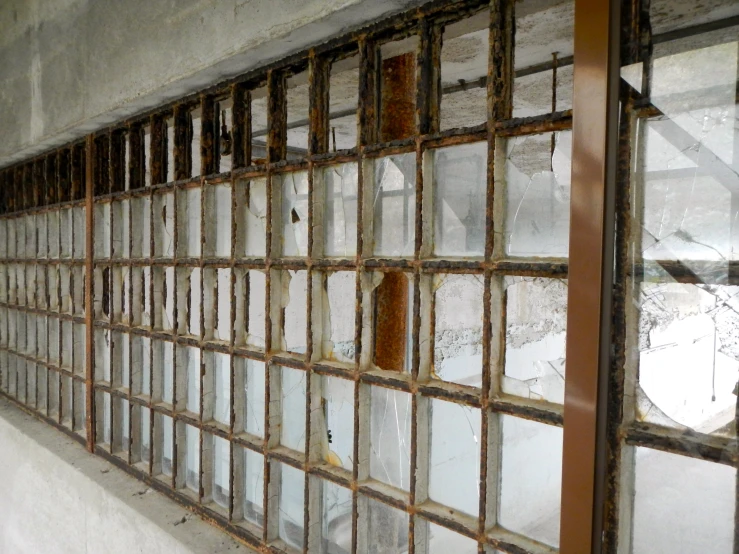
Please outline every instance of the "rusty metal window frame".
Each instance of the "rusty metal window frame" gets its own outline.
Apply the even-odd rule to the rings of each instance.
[[[502,139],[571,129],[571,110],[527,118],[512,118],[514,2],[492,2],[473,0],[436,2],[227,83],[209,89],[88,137],[86,145],[74,144],[2,173],[6,220],[58,212],[68,206],[86,210],[86,254],[73,262],[85,268],[84,315],[68,316],[47,308],[4,304],[2,308],[67,320],[86,326],[86,372],[77,374],[31,353],[20,354],[3,345],[3,354],[72,378],[80,386],[71,397],[75,417],[67,424],[67,398],[60,386],[59,416],[41,402],[29,402],[21,391],[22,371],[1,392],[44,420],[73,435],[93,451],[252,546],[291,551],[277,536],[277,506],[281,463],[305,472],[304,549],[316,552],[321,536],[313,521],[320,517],[318,479],[343,486],[352,493],[352,551],[360,551],[367,546],[366,498],[408,513],[408,552],[424,551],[426,522],[438,524],[476,541],[480,551],[553,552],[552,548],[496,526],[500,464],[500,415],[506,414],[561,428],[563,421],[563,406],[503,395],[499,386],[505,340],[504,313],[492,309],[504,301],[504,276],[567,278],[567,261],[505,260],[500,246],[492,242],[502,194],[494,185],[496,143]],[[370,254],[371,233],[363,207],[373,193],[359,170],[357,256],[351,260],[315,256],[312,218],[315,204],[314,175],[323,167],[354,161],[362,169],[368,160],[399,153],[416,155],[415,247],[412,257],[388,259]],[[424,155],[439,147],[486,142],[488,146],[485,256],[478,260],[432,258],[428,255],[432,238],[424,221],[433,216],[424,198],[431,188],[424,184]],[[422,297],[423,282],[441,273],[478,275],[484,280],[482,388],[434,380],[428,372],[428,353],[419,345],[433,315],[433,303]],[[435,398],[478,409],[482,413],[479,517],[466,516],[428,500],[428,404]],[[439,132],[441,30],[443,26],[487,10],[490,18],[487,124]],[[363,314],[371,309],[361,283],[366,273],[403,271],[413,282],[411,373],[405,374],[372,368],[361,354],[369,349]],[[230,297],[234,298],[236,270],[262,270],[266,281],[266,349],[250,348],[234,344],[235,307],[232,302],[230,341],[205,340],[203,271],[219,269],[231,270]],[[371,386],[411,394],[411,483],[407,493],[368,479],[368,412]],[[416,126],[413,136],[387,143],[378,143],[379,45],[412,35],[418,36]],[[313,339],[318,325],[313,283],[338,270],[356,272],[356,351],[354,364],[315,361]],[[354,385],[354,462],[352,472],[335,468],[321,460],[314,415],[322,375],[341,379]],[[328,84],[331,62],[358,52],[360,62],[358,146],[348,151],[329,152]],[[278,177],[299,170],[308,170],[309,192],[308,256],[284,259],[278,251],[279,231],[274,228]],[[276,275],[287,270],[307,271],[307,351],[302,357],[278,352],[279,314],[272,305]],[[265,177],[267,184],[267,257],[242,259],[235,253],[235,192],[238,181]],[[236,430],[234,361],[248,359],[266,363],[264,440]],[[305,451],[300,453],[280,445],[277,393],[280,367],[294,368],[306,374]],[[308,155],[296,160],[286,159],[286,78],[307,68],[310,72],[310,127]],[[207,190],[228,184],[232,190],[231,255],[226,257],[204,257],[202,243],[208,224],[204,207]],[[230,425],[204,419],[205,357],[213,352],[230,356]],[[245,522],[234,497],[241,493],[241,448],[264,455],[263,529]],[[208,449],[213,436],[229,441],[231,470],[228,509],[216,507],[203,476],[208,469]],[[179,255],[180,199],[189,190],[201,190],[200,257]],[[200,269],[200,337],[180,333],[179,270]],[[250,93],[267,84],[269,104],[266,164],[252,166]],[[133,366],[126,373],[111,360],[120,355],[115,337],[127,336],[128,362],[133,361],[132,341],[149,340],[149,395],[135,383]],[[219,174],[215,101],[226,96],[232,98],[232,171]],[[199,414],[186,410],[185,372],[176,353],[183,347],[200,351]],[[149,257],[133,257],[133,199],[149,199]],[[198,490],[190,490],[186,483],[185,425],[199,432]],[[171,256],[161,257],[154,224],[163,214],[165,195],[173,200]],[[163,402],[155,345],[171,344],[173,398]],[[118,210],[123,202],[129,202],[128,257],[115,257]],[[200,108],[200,175],[190,177],[193,164],[191,110]],[[171,323],[165,330],[158,322],[163,283],[174,285]],[[164,416],[172,422],[171,472],[161,468]],[[146,327],[135,317],[132,298],[145,297],[152,320]],[[52,191],[65,187],[69,159],[74,200],[60,204]],[[140,428],[144,412],[149,421],[148,460],[142,460]],[[32,179],[32,169],[44,164],[50,169],[45,179]],[[149,272],[140,290],[134,291],[134,274]],[[12,193],[47,191],[47,197],[15,197]],[[556,71],[556,61],[530,71]],[[5,259],[4,263],[29,263],[29,259]],[[123,298],[129,303],[124,310],[113,304]]]
[[[509,415],[561,428],[565,413],[580,400],[592,401],[593,408],[581,422],[594,439],[580,465],[591,473],[579,476],[567,460],[581,454],[577,428],[565,432],[562,531],[561,551],[600,550],[599,504],[603,507],[604,550],[616,551],[622,445],[640,445],[737,466],[736,447],[726,438],[672,435],[650,424],[633,424],[624,415],[625,286],[629,279],[628,235],[617,234],[614,303],[614,367],[608,374],[608,404],[597,387],[578,398],[575,385],[603,386],[604,370],[600,358],[581,359],[583,372],[568,369],[568,392],[563,406],[503,394],[500,387],[505,345],[505,318],[503,282],[508,275],[578,280],[601,296],[603,281],[585,283],[586,273],[567,271],[604,252],[570,248],[570,260],[507,259],[494,239],[503,192],[495,183],[496,144],[501,139],[573,129],[573,110],[526,118],[512,118],[514,1],[440,0],[171,103],[0,172],[0,280],[0,394],[246,543],[279,552],[290,549],[277,539],[276,518],[281,464],[304,471],[304,550],[315,550],[320,540],[318,479],[345,487],[352,495],[352,551],[362,550],[369,540],[360,518],[367,498],[408,513],[408,552],[424,551],[426,520],[477,541],[479,552],[552,552],[557,550],[497,526],[501,445],[500,416]],[[488,143],[485,250],[482,259],[442,259],[429,256],[430,189],[424,170],[425,154],[441,147],[474,143]],[[483,277],[483,379],[481,389],[433,379],[428,370],[429,346],[420,346],[434,319],[434,303],[425,295],[424,281],[443,273],[477,275]],[[471,518],[428,500],[428,402],[434,398],[481,410],[480,516]],[[483,11],[489,13],[490,31],[487,89],[487,124],[439,132],[440,83],[438,77],[443,26]],[[372,192],[363,167],[370,160],[400,152],[416,156],[414,255],[395,260],[371,254],[372,233],[364,207]],[[371,349],[371,304],[361,281],[370,272],[404,272],[413,282],[411,371],[407,374],[373,368],[362,355]],[[407,493],[367,478],[368,408],[371,386],[411,394],[411,482]],[[314,235],[315,175],[323,168],[343,163],[358,163],[357,256],[343,259],[323,256]],[[413,136],[388,142],[379,142],[379,45],[413,35],[418,37],[416,72],[416,124]],[[356,273],[354,364],[328,362],[313,355],[321,314],[313,298],[329,273],[339,271]],[[351,472],[334,467],[320,459],[314,411],[320,408],[320,381],[326,375],[354,385],[354,462]],[[329,86],[331,63],[358,54],[360,65],[357,148],[330,152]],[[274,228],[280,176],[298,171],[308,171],[308,253],[304,258],[282,257],[278,248],[279,230]],[[279,351],[280,315],[272,300],[280,271],[307,271],[306,352],[300,356]],[[259,178],[267,180],[266,257],[236,256],[236,183]],[[265,274],[265,349],[252,348],[234,343],[236,272],[259,270]],[[279,445],[279,367],[303,371],[306,380],[305,451],[299,452]],[[237,430],[235,363],[251,359],[265,364],[264,439]],[[310,77],[308,154],[297,159],[287,159],[286,78],[308,69]],[[263,455],[263,530],[244,522],[234,497],[242,493],[236,469],[243,449]],[[230,341],[205,339],[205,270],[230,270]],[[107,345],[111,374],[100,378],[98,336],[128,335],[128,362],[133,361],[133,340],[149,341],[148,395],[134,381],[134,371],[113,370],[114,339]],[[207,192],[218,185],[231,187],[231,255],[204,256],[203,240],[211,223],[205,208]],[[614,198],[617,229],[627,229],[631,121],[652,109],[625,95],[619,132],[618,196]],[[229,425],[204,418],[206,356],[229,355]],[[228,441],[230,474],[228,508],[216,508],[203,477],[209,462],[203,454],[213,436]],[[652,38],[643,18],[645,0],[623,3],[621,25],[623,62],[648,56]],[[200,190],[200,256],[179,255],[179,200],[190,190]],[[597,80],[606,88],[609,79],[607,41],[613,39],[614,12],[594,0],[576,0],[576,17],[597,17],[603,35],[589,38],[601,47]],[[200,332],[196,338],[180,331],[180,271],[200,270]],[[132,309],[133,298],[146,298],[150,318],[163,306],[154,274],[169,269],[173,286],[170,329],[143,325]],[[268,121],[265,163],[252,163],[251,92],[268,87]],[[186,410],[185,380],[176,356],[180,347],[199,350],[199,413]],[[231,171],[219,173],[219,100],[231,98]],[[182,434],[187,425],[199,431],[197,491],[186,488]],[[133,201],[148,205],[149,255],[133,256]],[[165,196],[172,196],[172,256],[159,256],[155,226]],[[172,344],[172,399],[163,402],[154,345]],[[113,256],[118,206],[129,204],[128,256]],[[172,418],[171,475],[164,475],[157,457],[163,440],[160,417]],[[29,227],[35,230],[32,246],[18,252],[9,232]],[[575,79],[575,103],[584,113],[606,113],[606,106],[595,101],[578,104],[578,94],[591,93]],[[199,165],[193,158],[192,110],[200,110]],[[149,413],[148,460],[141,460],[141,414]],[[35,321],[34,342],[19,343],[19,322]],[[555,70],[574,61],[555,58],[552,63],[522,70],[521,74]],[[19,278],[37,285],[20,298],[9,284]],[[64,218],[69,221],[69,246],[59,231],[53,247],[48,241]],[[109,219],[107,245],[99,240],[97,213]],[[603,189],[600,230],[607,233],[608,190]],[[586,481],[594,488],[581,497],[567,487]],[[577,347],[568,324],[568,364]],[[595,339],[605,325],[601,321],[582,335]],[[587,44],[576,28],[576,60]],[[589,228],[572,218],[572,238]],[[593,525],[568,536],[589,514]],[[148,272],[148,281],[135,286],[133,276]],[[609,479],[597,490],[598,467]],[[616,175],[606,158],[610,144],[599,161]],[[128,303],[124,311],[112,304],[123,297]],[[62,341],[71,328],[71,352]],[[604,123],[615,124],[613,115],[603,115]],[[191,176],[194,160],[202,175]],[[574,147],[573,164],[583,155]],[[108,255],[95,252],[96,241]],[[606,408],[609,428],[602,429]],[[573,198],[580,193],[573,179]],[[600,317],[600,306],[588,316]],[[115,292],[125,282],[127,293]]]

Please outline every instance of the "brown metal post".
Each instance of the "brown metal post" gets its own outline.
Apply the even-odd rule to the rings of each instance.
[[[572,177],[569,284],[567,334],[567,372],[564,414],[564,437],[560,550],[564,554],[600,553],[604,495],[606,390],[611,346],[611,301],[613,289],[614,237],[619,60],[619,22],[620,2],[613,0],[575,0],[575,12]]]
[[[87,445],[89,452],[94,452],[95,440],[94,409],[94,321],[93,316],[94,312],[93,305],[94,271],[93,257],[94,253],[93,235],[94,223],[94,198],[93,167],[95,144],[93,135],[88,135],[86,142],[85,195],[86,218],[85,271],[85,313],[86,339],[85,374]]]

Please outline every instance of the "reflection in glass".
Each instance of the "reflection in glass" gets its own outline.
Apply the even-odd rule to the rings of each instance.
[[[416,157],[414,153],[378,158],[374,163],[374,254],[388,256],[413,256],[415,241],[415,197],[416,175]]]
[[[408,393],[380,387],[372,386],[371,395],[370,436],[370,477],[403,490],[409,490],[410,480],[410,438],[411,416],[411,397]]]

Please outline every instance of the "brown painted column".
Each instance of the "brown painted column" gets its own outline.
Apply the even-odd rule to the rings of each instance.
[[[618,50],[620,1],[615,0],[575,0],[572,179],[568,309],[566,358],[567,364],[564,415],[564,438],[560,553],[565,554],[597,553],[601,551],[601,540],[606,452],[605,435],[606,389],[610,358],[611,305],[614,256],[614,232],[619,61]]]
[[[409,299],[409,284],[406,275],[400,272],[387,272],[376,291],[375,310],[375,364],[384,370],[403,371],[405,365]],[[415,135],[416,61],[416,53],[406,53],[382,61],[381,81],[380,141],[385,142],[406,138]]]

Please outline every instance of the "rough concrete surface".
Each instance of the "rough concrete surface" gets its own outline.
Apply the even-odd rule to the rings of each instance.
[[[0,167],[55,147],[91,131],[224,79],[263,65],[381,17],[424,1],[418,0],[128,0],[117,2],[102,0],[9,0],[0,3],[0,126],[4,134],[0,146]]]
[[[102,459],[86,452],[82,446],[53,428],[20,411],[6,400],[0,398],[0,554],[19,554],[141,553],[150,554],[249,554],[253,551],[241,545],[222,532]]]

